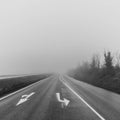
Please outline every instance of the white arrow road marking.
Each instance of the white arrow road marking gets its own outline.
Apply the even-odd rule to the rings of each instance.
[[[60,93],[56,93],[57,100],[63,104],[61,104],[63,109],[64,106],[68,106],[68,105],[70,101],[65,98],[62,100],[60,98]]]
[[[27,101],[28,99],[29,101],[29,97],[30,97],[34,94],[36,93],[34,92],[33,92],[28,95],[22,95],[21,99],[20,99],[16,105],[17,106]]]
[[[66,83],[62,81],[64,85],[70,89],[78,98],[90,108],[101,120],[105,120],[106,119],[102,117],[94,108],[90,105],[79,95]]]

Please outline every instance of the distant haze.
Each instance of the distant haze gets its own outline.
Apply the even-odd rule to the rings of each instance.
[[[120,51],[120,0],[99,0],[101,1],[93,0],[1,0],[0,3],[0,75],[5,74],[18,74],[31,73],[54,72],[64,72],[69,69],[74,67],[78,64],[85,60],[88,60],[95,53],[101,53],[105,50],[110,50],[114,52],[116,51]]]

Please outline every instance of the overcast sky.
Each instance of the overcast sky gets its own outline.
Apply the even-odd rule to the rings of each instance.
[[[0,74],[16,74],[29,73],[56,72],[64,72],[70,68],[74,67],[84,60],[88,60],[94,53],[101,53],[105,50],[120,51],[120,0],[58,0],[1,0],[0,3]]]

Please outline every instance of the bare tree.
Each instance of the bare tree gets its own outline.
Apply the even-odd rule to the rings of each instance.
[[[98,56],[97,54],[93,56],[92,59],[91,64],[90,64],[92,69],[99,69],[100,67],[100,59],[99,54]]]
[[[106,73],[109,75],[114,75],[114,71],[113,60],[113,56],[112,56],[110,51],[106,52],[104,52],[104,58],[105,62],[104,66],[105,64]]]
[[[116,67],[119,68],[120,68],[120,55],[117,51],[116,56]]]

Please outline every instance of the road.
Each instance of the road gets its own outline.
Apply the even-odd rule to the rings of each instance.
[[[8,96],[0,99],[0,120],[120,120],[120,95],[115,94],[111,92],[95,87],[92,86],[82,82],[77,81],[65,75],[53,75],[46,79],[42,80],[27,87]],[[65,100],[70,102],[66,103],[65,105]]]

